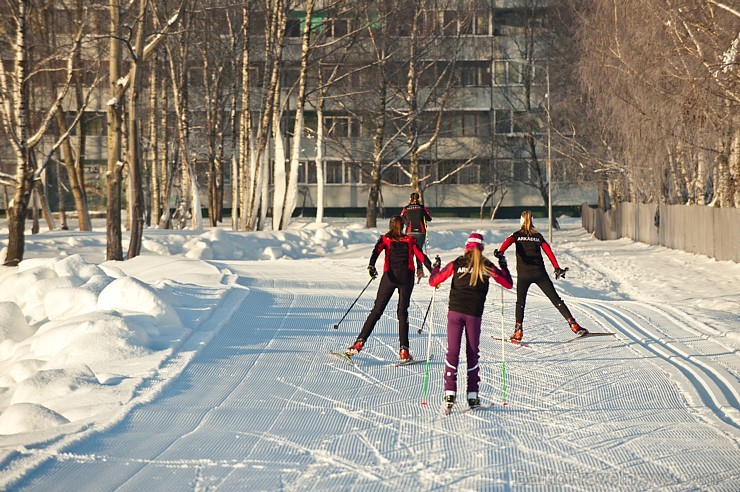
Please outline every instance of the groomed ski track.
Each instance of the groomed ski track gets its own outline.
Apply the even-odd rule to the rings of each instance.
[[[499,490],[524,489],[613,490],[739,490],[740,472],[737,352],[720,337],[710,338],[711,329],[672,307],[636,301],[610,301],[565,297],[581,324],[597,331],[613,331],[617,335],[562,343],[573,336],[550,302],[534,291],[528,300],[525,339],[534,349],[505,345],[509,405],[501,406],[501,344],[490,336],[500,336],[500,292],[492,286],[481,342],[482,409],[441,415],[447,289],[438,289],[435,302],[428,406],[421,405],[425,364],[394,368],[398,346],[394,298],[354,368],[328,354],[351,344],[378,288],[373,283],[337,331],[331,328],[365,284],[363,260],[303,260],[299,262],[236,262],[220,265],[236,273],[248,293],[233,316],[151,403],[137,406],[116,426],[90,435],[46,457],[12,488],[16,490],[135,491],[158,490]],[[432,292],[424,283],[415,287],[410,315],[412,354],[425,357],[428,325],[420,336],[416,333]],[[504,293],[506,335],[513,319],[514,292]],[[294,268],[314,272],[315,284],[292,280]],[[459,399],[464,401],[465,365],[461,365]]]

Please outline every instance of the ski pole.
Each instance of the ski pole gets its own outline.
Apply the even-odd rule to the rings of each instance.
[[[435,287],[431,298],[430,305],[432,308],[432,315],[430,319],[430,327],[428,336],[427,353],[427,359],[425,365],[425,374],[423,384],[422,406],[427,404],[426,398],[428,386],[431,355],[431,348],[433,325],[434,312],[433,305],[437,288]]]
[[[355,304],[359,299],[370,284],[374,279],[374,277],[371,277],[367,284],[365,286],[357,297],[349,307],[339,322],[333,325],[333,327],[335,330],[339,328],[339,326],[341,323],[345,318]]]
[[[431,298],[424,316],[423,321],[421,326],[416,333],[421,334],[423,331],[423,329],[428,315],[432,304],[432,301],[434,297],[434,293],[432,297],[432,298]]]
[[[505,360],[505,338],[504,315],[504,290],[502,285],[501,288],[501,340],[502,362],[502,380],[503,384],[502,388],[503,396],[503,405],[507,405],[507,378]]]

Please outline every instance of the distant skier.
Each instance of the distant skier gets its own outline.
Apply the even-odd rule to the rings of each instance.
[[[568,268],[561,269],[550,246],[539,232],[533,226],[531,211],[526,210],[521,213],[520,223],[521,228],[506,238],[499,248],[494,252],[494,256],[501,257],[509,246],[515,243],[517,263],[517,297],[515,313],[516,320],[514,333],[510,336],[511,342],[520,342],[523,337],[523,319],[527,293],[531,284],[536,284],[560,312],[567,321],[572,331],[580,336],[589,333],[577,323],[566,305],[556,292],[553,284],[546,271],[541,252],[544,251],[554,268],[555,278],[564,277]]]
[[[412,236],[421,250],[424,251],[425,247],[427,232],[426,223],[432,221],[431,215],[426,207],[421,203],[420,196],[416,191],[410,194],[410,203],[402,208],[401,215],[406,227],[406,234]],[[421,262],[417,260],[417,268],[416,273],[418,278],[423,277],[423,271]]]
[[[437,286],[448,278],[452,277],[447,318],[447,350],[445,358],[444,387],[444,399],[449,409],[455,402],[457,387],[457,374],[462,336],[465,332],[467,367],[467,397],[469,406],[475,408],[481,404],[478,397],[479,383],[479,350],[482,316],[491,278],[509,290],[513,284],[504,255],[499,256],[499,269],[482,254],[484,247],[483,235],[473,232],[466,241],[464,254],[448,264],[440,270],[440,266],[437,261],[429,280],[430,286]]]
[[[371,254],[368,271],[371,278],[376,278],[378,274],[375,264],[381,252],[385,252],[385,258],[383,271],[374,306],[363,326],[355,343],[345,351],[347,356],[352,356],[361,351],[383,313],[394,292],[398,290],[399,295],[397,312],[399,327],[400,358],[402,362],[409,361],[413,359],[409,351],[409,333],[408,310],[411,296],[414,286],[414,256],[419,261],[431,272],[432,268],[431,261],[421,250],[412,237],[403,233],[403,219],[398,215],[391,217],[388,232],[379,238]]]

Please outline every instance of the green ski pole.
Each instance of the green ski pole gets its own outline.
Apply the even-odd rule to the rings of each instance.
[[[429,376],[431,353],[431,349],[432,335],[434,324],[433,320],[434,318],[434,301],[436,293],[437,288],[435,286],[432,296],[430,305],[432,310],[429,327],[427,350],[427,359],[425,365],[425,373],[423,385],[422,405],[427,405],[427,395]]]
[[[504,315],[504,290],[502,285],[501,287],[501,341],[502,363],[502,386],[503,406],[507,405],[507,379],[505,359],[505,338]]]

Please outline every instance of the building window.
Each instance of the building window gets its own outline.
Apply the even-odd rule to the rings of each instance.
[[[421,19],[421,35],[438,35],[441,30],[439,19],[439,11],[423,11]]]
[[[327,135],[334,138],[338,138],[349,137],[350,125],[350,118],[345,116],[325,116],[324,121]]]
[[[462,114],[463,119],[462,132],[462,136],[468,137],[479,136],[490,136],[490,127],[489,123],[490,117],[488,112],[466,112]]]
[[[403,171],[399,164],[395,164],[397,165],[392,166],[383,173],[383,180],[389,184],[400,185],[405,185],[410,183],[409,177]],[[407,171],[409,167],[408,163],[404,163],[403,167],[404,167]]]
[[[480,165],[475,161],[467,164],[463,163],[460,164],[462,167],[458,174],[458,184],[478,184],[480,181]]]
[[[458,168],[460,163],[456,161],[443,160],[438,162],[438,179],[443,179]],[[458,177],[457,173],[447,178],[444,182],[446,184],[457,184]]]
[[[511,110],[507,109],[494,109],[495,127],[495,134],[508,134],[512,133],[512,121]]]
[[[493,183],[499,180],[500,178],[495,171],[494,167],[493,162],[489,161],[479,163],[480,174],[479,180],[480,184],[488,184]]]
[[[460,80],[461,87],[479,87],[490,86],[491,82],[490,71],[490,66],[488,62],[482,61],[464,61],[459,64]]]
[[[325,22],[326,33],[328,37],[339,38],[347,36],[350,31],[350,20],[346,18],[335,18],[329,19]]]
[[[298,38],[302,36],[302,32],[303,18],[290,18],[286,20],[285,37],[290,38]]]
[[[334,138],[359,137],[362,132],[360,121],[349,116],[343,116],[333,115],[324,117],[324,125],[327,136]]]
[[[490,113],[487,111],[469,111],[467,112],[447,112],[442,114],[442,135],[449,137],[483,137],[490,136]]]
[[[523,83],[523,75],[525,64],[521,62],[509,60],[494,60],[494,84],[502,86],[513,85],[519,85]]]
[[[302,184],[317,184],[317,172],[316,165],[315,161],[311,160],[312,161],[299,161],[299,182]]]
[[[458,28],[457,24],[458,18],[458,12],[454,10],[445,10],[443,16],[443,34],[446,36],[456,36],[458,33]]]
[[[489,11],[477,11],[473,13],[474,17],[473,26],[475,35],[484,36],[488,36],[490,32],[490,26]]]
[[[429,161],[419,161],[419,175],[420,179],[425,180],[435,180],[434,171],[435,167],[433,162]]]
[[[463,14],[458,17],[458,31],[460,35],[470,35],[474,34],[474,18],[470,15]]]
[[[325,184],[343,184],[343,161],[325,161]]]
[[[513,176],[515,180],[520,181],[529,181],[530,176],[530,172],[528,161],[520,159],[513,160]]]
[[[345,176],[344,183],[349,184],[361,184],[361,167],[358,163],[352,162],[346,162],[344,167],[345,169]]]
[[[297,85],[300,75],[300,69],[294,68],[284,68],[281,73],[282,77],[281,84],[284,89],[290,89]]]

